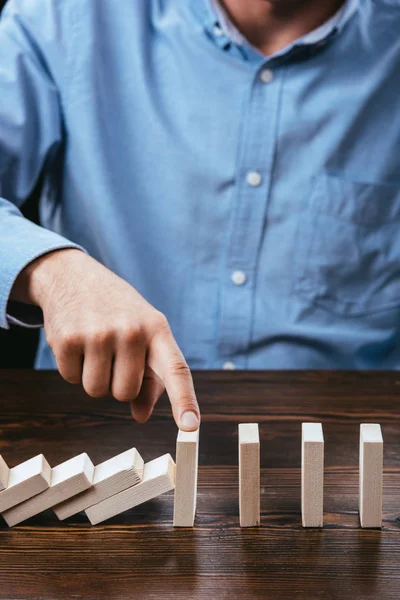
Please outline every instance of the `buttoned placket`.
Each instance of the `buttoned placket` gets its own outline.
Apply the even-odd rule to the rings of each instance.
[[[220,321],[218,344],[218,355],[222,368],[247,368],[248,352],[253,316],[255,287],[260,245],[264,229],[267,224],[267,213],[276,139],[276,132],[280,101],[283,66],[272,67],[268,61],[263,61],[254,72],[251,80],[246,112],[244,116],[236,169],[237,187],[232,208],[233,214],[231,224],[230,240],[226,259],[224,281],[222,285]]]

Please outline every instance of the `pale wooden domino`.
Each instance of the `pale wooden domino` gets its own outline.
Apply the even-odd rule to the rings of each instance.
[[[92,487],[81,493],[53,507],[54,512],[60,520],[68,518],[88,508],[117,493],[135,485],[141,481],[143,475],[144,461],[137,449],[133,448],[100,464],[95,467]]]
[[[320,423],[302,423],[301,479],[301,499],[302,521],[303,527],[323,527],[323,496],[324,474],[324,440],[322,426]]]
[[[7,487],[9,478],[9,472],[10,470],[8,466],[2,457],[0,455],[0,491],[4,490]]]
[[[360,455],[359,474],[360,478],[359,483],[359,510],[361,527],[366,528],[380,528],[382,524],[382,498],[383,476],[383,441],[380,424],[361,424],[360,429]]]
[[[177,439],[176,450],[176,475],[174,501],[174,512],[173,525],[179,527],[193,527],[196,509],[197,491],[198,467],[199,435],[199,429],[193,432],[187,432],[179,430]]]
[[[170,454],[166,454],[145,464],[142,481],[133,487],[116,494],[87,509],[86,514],[92,524],[95,525],[158,496],[175,488],[175,464]]]
[[[85,452],[51,469],[51,476],[50,487],[41,493],[2,513],[7,524],[11,527],[43,511],[48,509],[61,502],[83,491],[91,486],[94,472],[94,467],[92,462]]]
[[[9,470],[7,488],[0,492],[0,512],[3,512],[41,493],[50,487],[51,468],[43,455],[39,455],[24,462]]]
[[[240,527],[247,527],[258,526],[260,523],[260,450],[259,431],[258,424],[244,424],[239,424],[239,501]]]

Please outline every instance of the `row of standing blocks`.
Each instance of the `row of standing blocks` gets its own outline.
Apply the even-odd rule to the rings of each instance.
[[[59,519],[64,520],[84,510],[92,525],[97,524],[174,489],[174,526],[193,527],[196,509],[199,439],[199,430],[192,432],[179,431],[176,448],[176,464],[168,453],[145,464],[139,452],[133,448],[94,467],[86,452],[52,468],[41,454],[11,469],[0,456],[0,512],[9,526],[14,526],[43,511],[52,508]],[[360,521],[362,527],[381,527],[382,509],[383,443],[380,425],[362,424],[360,428]],[[302,423],[302,457],[301,500],[302,522],[304,527],[323,527],[324,440],[321,423]],[[260,441],[258,424],[239,424],[239,504],[240,526],[251,527],[260,525]]]
[[[380,424],[360,424],[359,470],[359,512],[361,528],[380,528],[382,523],[383,458],[383,441]],[[301,510],[303,527],[323,527],[324,447],[324,437],[321,423],[302,423],[301,457]],[[260,446],[258,424],[241,424],[239,428],[239,495],[240,523],[242,527],[257,526],[260,522]]]

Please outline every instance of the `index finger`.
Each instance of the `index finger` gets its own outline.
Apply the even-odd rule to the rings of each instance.
[[[162,330],[152,340],[148,352],[147,363],[164,383],[172,408],[173,415],[177,425],[181,429],[185,431],[193,431],[199,428],[200,422],[200,411],[195,392],[191,372],[170,330]]]

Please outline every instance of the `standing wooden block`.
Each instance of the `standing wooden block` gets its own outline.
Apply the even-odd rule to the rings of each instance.
[[[302,423],[302,473],[301,498],[302,520],[303,527],[323,527],[323,495],[324,473],[324,440],[322,426],[320,423]]]
[[[91,486],[94,472],[94,467],[92,462],[85,452],[51,469],[51,478],[50,487],[41,493],[4,512],[3,516],[5,520],[10,527],[16,525],[21,522],[83,491]]]
[[[8,485],[9,473],[10,470],[8,466],[2,457],[0,455],[0,491],[4,490],[7,486]]]
[[[0,492],[0,512],[3,512],[39,494],[50,487],[51,472],[51,468],[43,455],[39,455],[9,470],[8,483],[6,489]]]
[[[92,525],[97,524],[145,502],[173,489],[175,485],[175,464],[170,454],[167,454],[145,464],[144,469],[143,478],[141,482],[133,487],[118,493],[87,509],[86,513]]]
[[[359,510],[361,527],[366,528],[380,528],[382,524],[382,499],[383,477],[383,441],[380,424],[361,424],[360,429],[360,456],[359,473],[360,479],[359,484],[360,488],[359,493]]]
[[[259,431],[258,424],[239,424],[239,501],[240,527],[251,527],[260,525],[260,450]]]
[[[136,449],[133,448],[102,463],[95,467],[92,487],[78,495],[53,507],[54,512],[60,520],[68,518],[84,510],[121,491],[131,487],[137,484],[141,481],[143,474],[144,463],[143,459]]]
[[[197,491],[198,468],[199,430],[192,432],[187,432],[179,430],[177,439],[176,452],[176,476],[174,502],[174,514],[173,525],[179,527],[193,527],[196,509]]]

